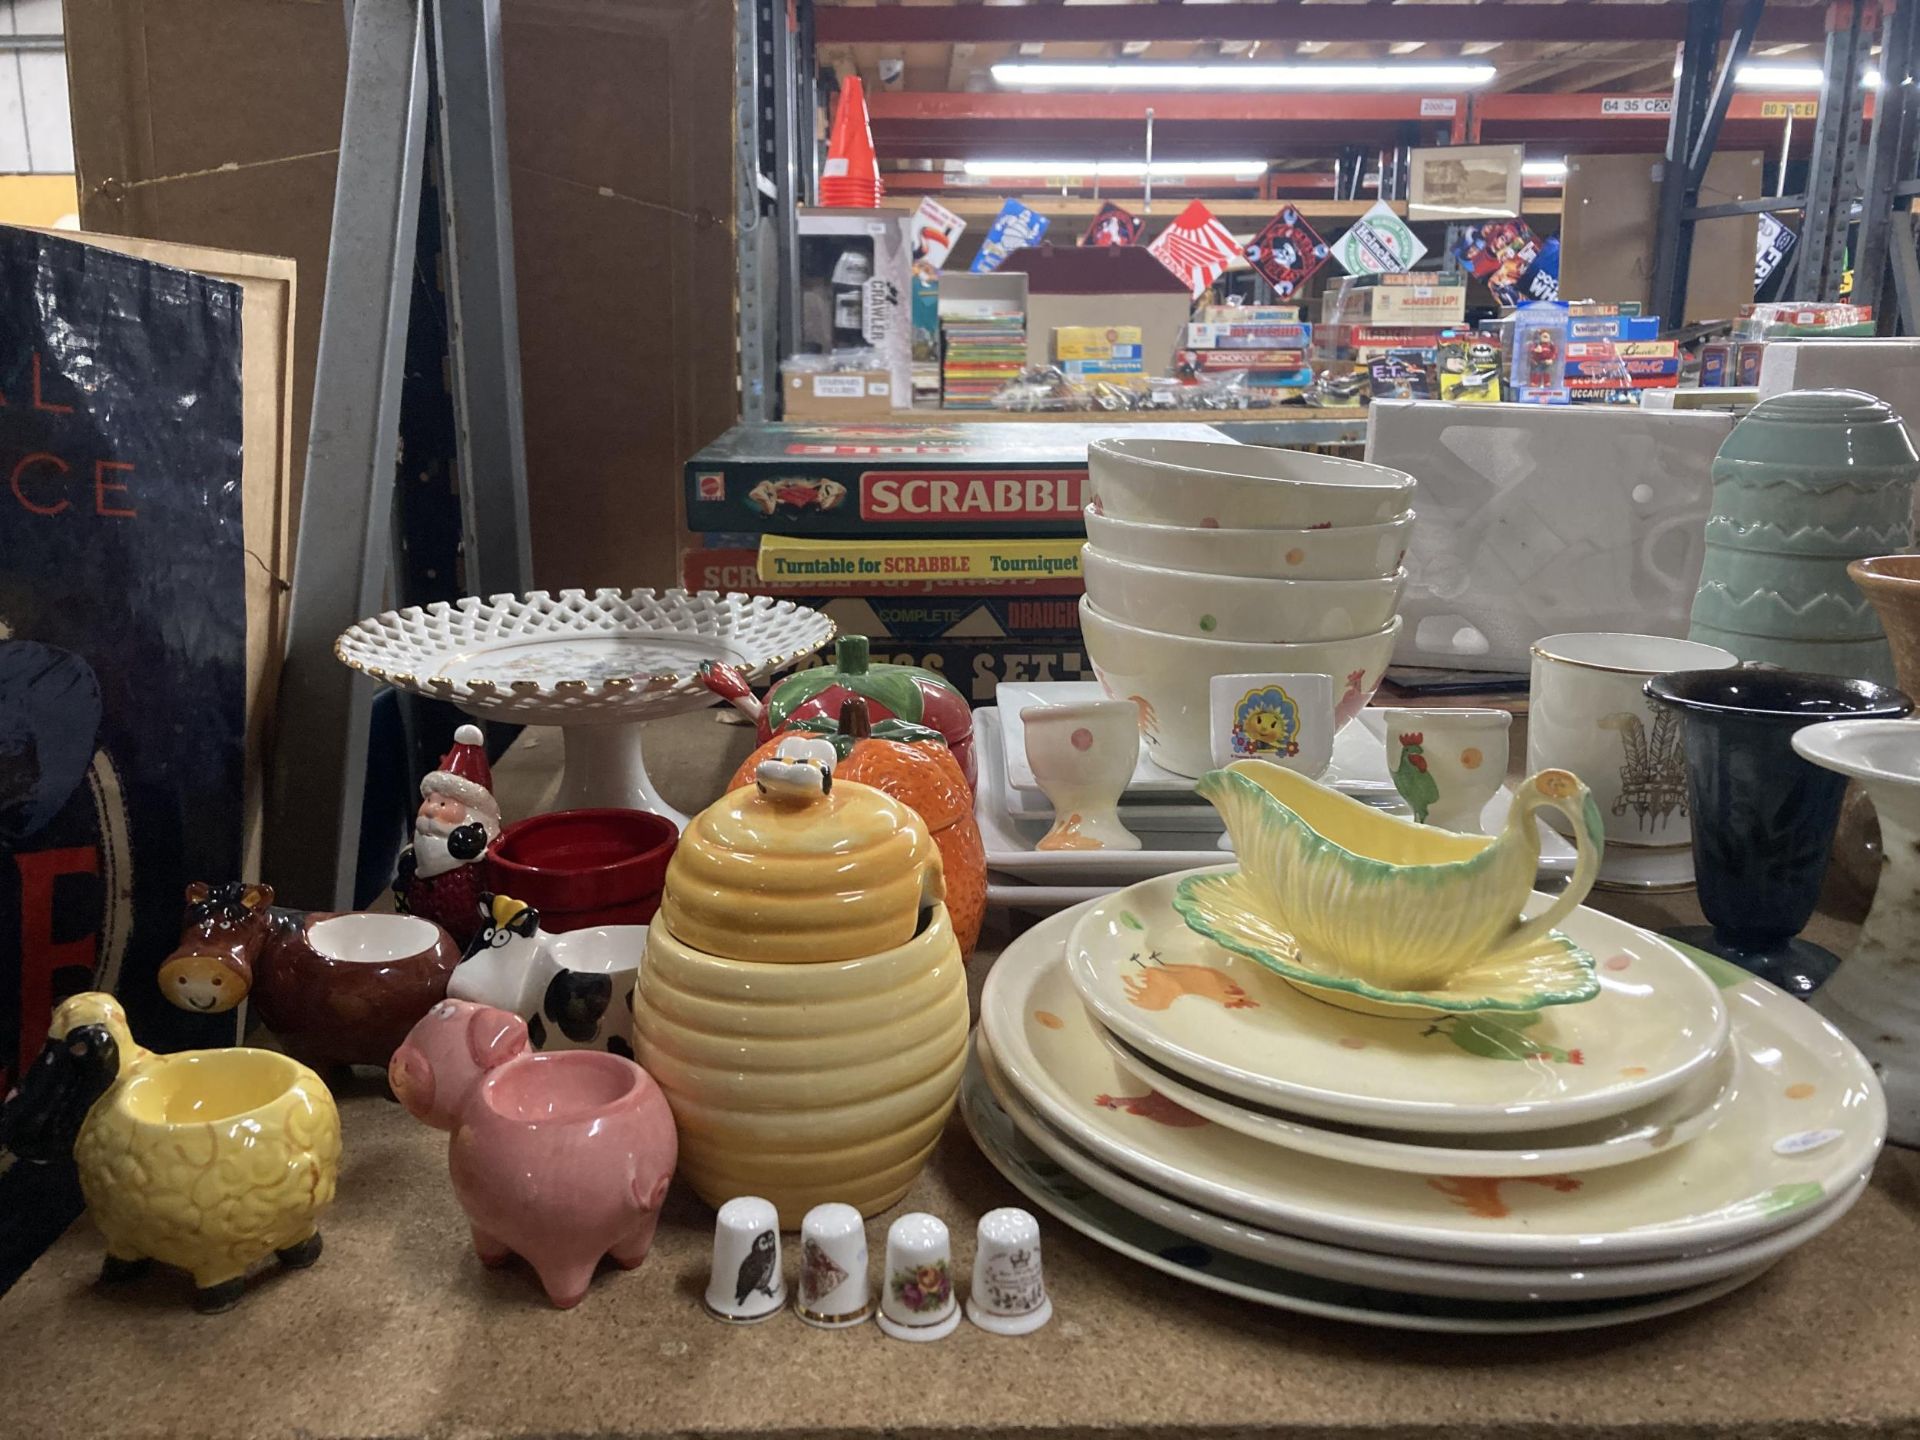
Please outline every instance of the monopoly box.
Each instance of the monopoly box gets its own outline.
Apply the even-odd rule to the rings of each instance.
[[[693,457],[684,467],[686,518],[689,531],[849,537],[1065,536],[1082,534],[1087,445],[1101,437],[1169,438],[1228,441],[1230,437],[1205,424],[1102,425],[1007,423],[818,423],[755,423],[735,427]]]

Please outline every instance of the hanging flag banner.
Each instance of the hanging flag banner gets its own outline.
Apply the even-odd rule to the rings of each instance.
[[[1084,246],[1125,246],[1135,244],[1142,225],[1141,219],[1109,200],[1104,204],[1080,242]]]
[[[1245,247],[1245,256],[1250,265],[1272,285],[1280,299],[1292,296],[1329,259],[1329,248],[1293,206],[1287,205]]]
[[[997,270],[1011,251],[1038,243],[1049,227],[1048,219],[1017,200],[1007,199],[992,223],[970,268],[973,273],[985,273]]]
[[[930,278],[941,270],[958,239],[966,228],[966,221],[930,197],[923,197],[915,214],[912,233],[912,262],[916,272]]]
[[[1498,304],[1514,306],[1530,301],[1559,299],[1559,238],[1540,240],[1522,220],[1507,218],[1457,227],[1452,253],[1464,269],[1485,283]]]
[[[1757,216],[1755,287],[1756,294],[1778,268],[1797,242],[1797,234],[1774,214],[1763,212]]]
[[[1410,270],[1426,253],[1426,247],[1388,203],[1378,202],[1333,244],[1333,255],[1350,274],[1400,273]]]
[[[1147,248],[1172,273],[1187,284],[1196,300],[1225,271],[1228,265],[1240,252],[1238,244],[1201,201],[1195,199]]]

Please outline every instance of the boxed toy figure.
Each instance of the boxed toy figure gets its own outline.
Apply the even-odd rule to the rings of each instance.
[[[880,366],[887,371],[891,398],[911,395],[913,328],[909,240],[900,216],[871,211],[807,211],[798,216],[801,326],[796,349],[800,355],[826,356],[857,350],[877,352]]]
[[[1515,399],[1526,403],[1563,404],[1569,401],[1566,379],[1568,314],[1562,307],[1547,303],[1533,303],[1518,308],[1513,329],[1515,337],[1511,381]]]
[[[1438,346],[1438,383],[1440,399],[1461,402],[1495,403],[1502,399],[1499,347],[1492,340],[1463,331],[1443,334]]]

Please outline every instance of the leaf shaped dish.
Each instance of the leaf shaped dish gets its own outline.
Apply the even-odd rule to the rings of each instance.
[[[1584,784],[1565,770],[1546,770],[1518,785],[1506,825],[1497,837],[1460,835],[1384,814],[1270,763],[1243,761],[1203,777],[1196,790],[1219,809],[1242,863],[1226,875],[1190,877],[1179,886],[1174,906],[1192,929],[1298,983],[1344,994],[1362,1006],[1385,1005],[1436,1010],[1524,1010],[1588,1000],[1599,991],[1591,958],[1551,927],[1575,909],[1591,887],[1603,844],[1599,818]],[[1538,861],[1537,809],[1560,808],[1575,825],[1578,859],[1567,890],[1531,918],[1523,918]]]
[[[1334,962],[1304,952],[1296,935],[1259,913],[1257,901],[1242,871],[1191,877],[1179,885],[1173,905],[1189,927],[1226,948],[1246,956],[1331,1004],[1375,1014],[1496,1011],[1521,1012],[1589,1000],[1600,992],[1594,958],[1558,930],[1517,949],[1508,950],[1451,973],[1442,987],[1404,990],[1383,987],[1338,970]]]

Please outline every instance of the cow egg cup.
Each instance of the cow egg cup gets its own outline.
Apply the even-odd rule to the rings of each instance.
[[[187,908],[180,941],[159,971],[160,990],[175,1007],[201,1014],[225,1013],[251,998],[254,1013],[296,1060],[321,1072],[358,1065],[384,1068],[413,1025],[444,997],[460,953],[451,936],[437,924],[418,916],[397,914],[302,912],[274,908],[271,886],[240,883],[211,886],[197,881],[186,889]]]
[[[925,820],[906,804],[873,787],[835,777],[835,749],[822,739],[790,735],[757,768],[755,782],[730,792],[689,823],[669,868],[663,905],[651,928],[633,1008],[638,1056],[663,1089],[679,1120],[684,1175],[712,1206],[744,1193],[766,1198],[789,1230],[815,1205],[844,1201],[870,1218],[901,1199],[936,1144],[954,1103],[966,1050],[969,1008],[960,952],[945,904],[940,855]]]
[[[640,1266],[650,1249],[679,1153],[674,1118],[659,1088],[639,1065],[618,1055],[583,1051],[535,1053],[519,1016],[457,999],[444,1001],[418,1023],[394,1056],[388,1075],[396,1096],[419,1120],[450,1133],[449,1172],[456,1197],[469,1218],[476,1254],[489,1267],[501,1266],[515,1253],[532,1266],[552,1304],[565,1310],[580,1303],[603,1256],[626,1270]]]
[[[154,1054],[135,1043],[121,1005],[110,995],[93,991],[67,999],[54,1014],[46,1047],[0,1112],[0,1145],[28,1163],[58,1163],[71,1153],[92,1220],[107,1244],[102,1282],[132,1280],[156,1261],[192,1274],[196,1308],[207,1314],[228,1309],[242,1297],[249,1268],[273,1255],[289,1270],[310,1266],[322,1252],[317,1220],[334,1197],[341,1147],[340,1122],[331,1093],[316,1074],[287,1055],[249,1047]]]
[[[632,999],[649,933],[645,925],[600,925],[553,935],[542,928],[539,911],[508,895],[484,895],[480,904],[484,917],[478,934],[447,984],[448,997],[499,1008],[523,1019],[534,1051],[582,1049],[605,1051],[630,1060],[634,1058]]]

